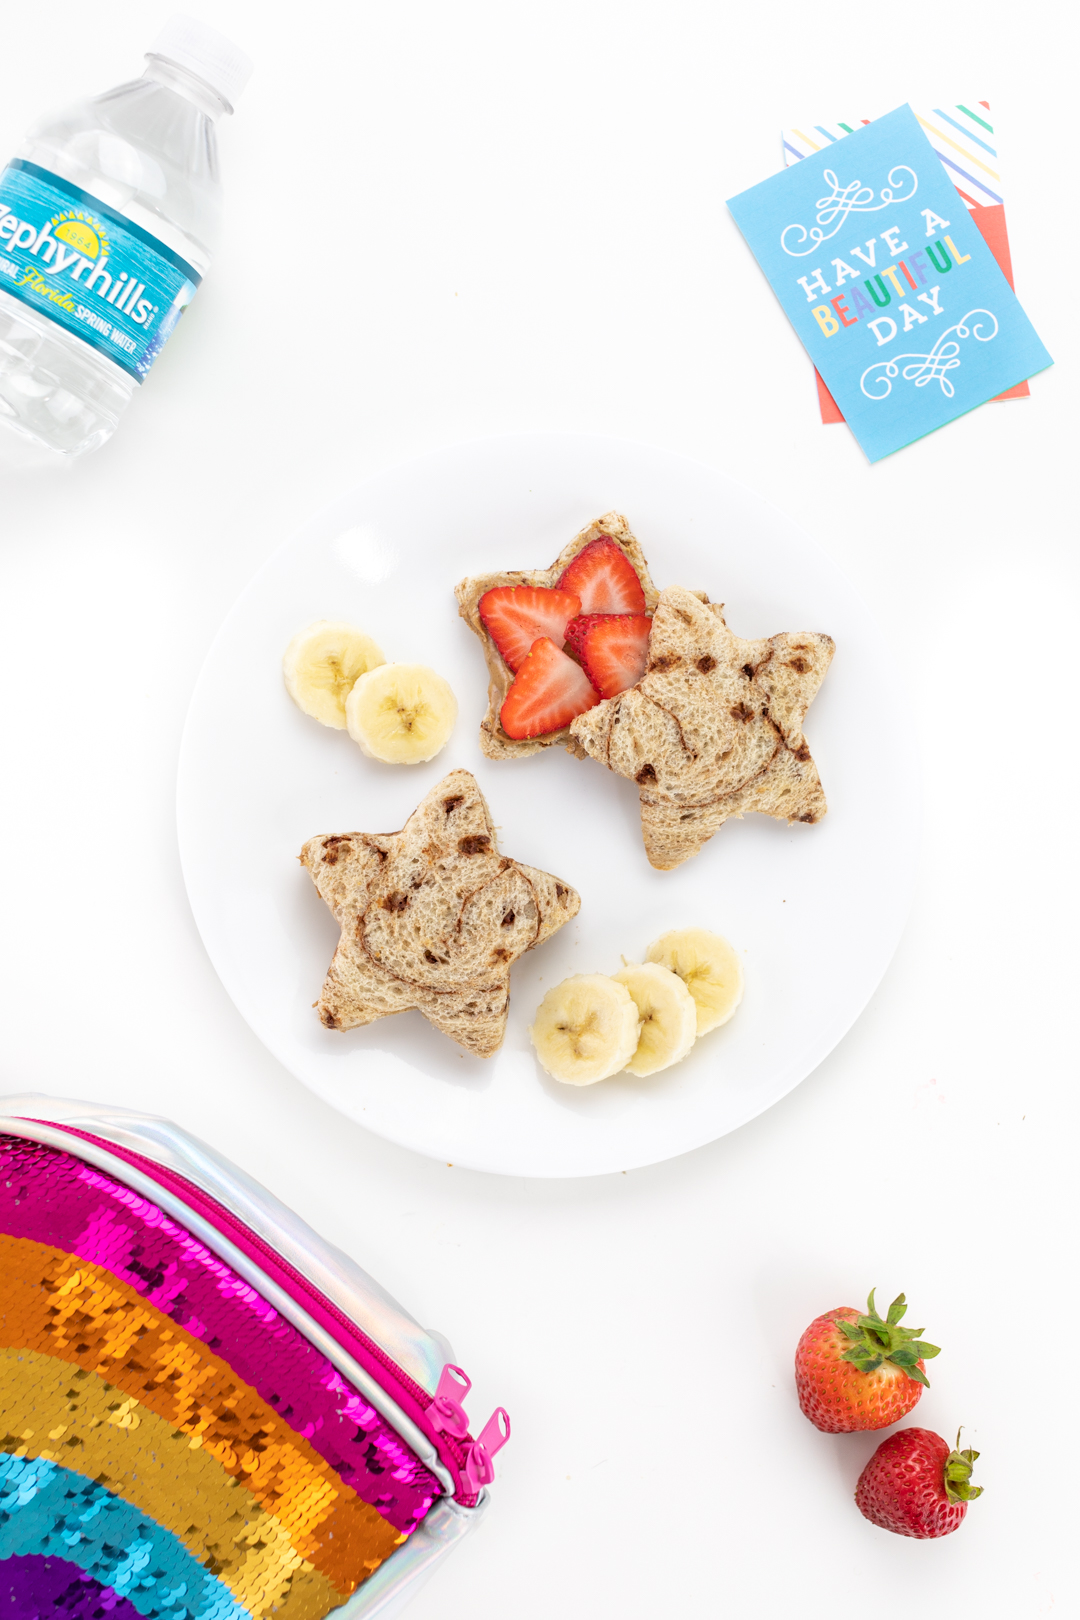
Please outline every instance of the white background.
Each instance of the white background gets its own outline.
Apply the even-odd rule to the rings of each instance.
[[[838,1604],[887,1601],[923,1615],[1033,1616],[1066,1611],[1074,1260],[1069,1248],[1075,1149],[1076,483],[1074,84],[1065,5],[823,8],[789,0],[729,10],[697,0],[436,0],[308,6],[233,0],[204,12],[257,56],[257,72],[223,138],[229,233],[205,286],[112,444],[80,465],[0,479],[3,1084],[166,1111],[253,1171],[452,1341],[475,1384],[474,1417],[503,1402],[515,1421],[488,1523],[413,1606],[415,1617],[834,1615]],[[173,816],[175,761],[188,695],[217,625],[251,572],[300,522],[367,472],[454,440],[525,428],[573,428],[637,437],[692,454],[740,477],[801,521],[855,581],[883,626],[921,733],[926,789],[923,866],[910,926],[884,985],[842,1047],[788,1100],[737,1134],[670,1164],[595,1181],[507,1181],[431,1163],[370,1137],[307,1094],[261,1049],[219,987],[193,926],[180,879]],[[1005,152],[1017,292],[1057,362],[1024,402],[987,406],[871,470],[844,428],[818,425],[810,367],[728,217],[722,200],[778,168],[783,122],[889,109],[908,98],[990,98]],[[790,1365],[797,1334],[820,1309],[859,1301],[870,1285],[912,1296],[914,1322],[945,1348],[916,1418],[981,1449],[985,1493],[957,1535],[931,1545],[895,1538],[861,1520],[850,1494],[873,1438],[819,1436],[797,1412]],[[7,151],[39,113],[132,75],[167,6],[57,1],[5,11],[0,142]]]

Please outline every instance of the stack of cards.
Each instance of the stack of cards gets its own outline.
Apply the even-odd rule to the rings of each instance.
[[[999,157],[1000,143],[991,120],[988,102],[975,100],[937,107],[911,107],[945,169],[947,178],[954,184],[1010,285],[1015,289],[1005,216],[1005,193]],[[786,165],[819,151],[871,121],[865,119],[784,129],[782,139]],[[843,416],[815,368],[821,419],[826,425],[843,421]],[[1030,391],[1026,380],[996,397],[998,401],[1027,396]]]
[[[1000,267],[911,106],[904,107],[829,141],[779,174],[729,201],[729,208],[836,403],[871,462],[876,461],[1015,386],[1052,363]]]

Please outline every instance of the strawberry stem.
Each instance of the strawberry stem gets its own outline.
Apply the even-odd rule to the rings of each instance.
[[[973,1500],[982,1494],[983,1487],[973,1487],[970,1482],[974,1462],[978,1459],[980,1453],[971,1449],[959,1450],[961,1427],[957,1435],[956,1448],[951,1452],[946,1460],[944,1472],[944,1481],[947,1498],[952,1502],[967,1502]]]
[[[907,1310],[906,1296],[902,1293],[891,1303],[884,1320],[875,1307],[875,1288],[868,1295],[867,1310],[855,1323],[837,1321],[836,1325],[850,1342],[840,1358],[850,1362],[861,1372],[870,1373],[887,1362],[899,1368],[910,1378],[928,1388],[929,1381],[917,1363],[941,1353],[939,1347],[920,1340],[922,1329],[910,1330],[899,1326]]]

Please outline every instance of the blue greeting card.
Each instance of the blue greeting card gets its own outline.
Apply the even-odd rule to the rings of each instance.
[[[732,199],[727,204],[809,354],[870,461],[877,461],[1053,364],[910,108],[905,105]]]

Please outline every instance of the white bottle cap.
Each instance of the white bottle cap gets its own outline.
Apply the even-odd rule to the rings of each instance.
[[[187,15],[177,13],[165,24],[147,54],[175,64],[191,72],[202,80],[224,101],[230,113],[253,70],[253,62],[243,51],[215,29]]]

